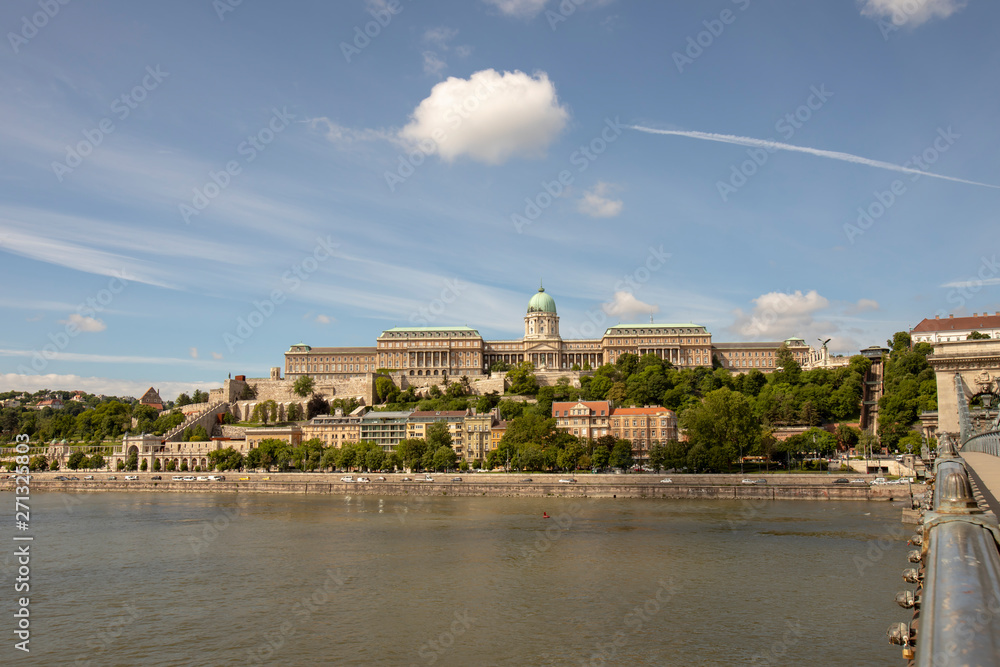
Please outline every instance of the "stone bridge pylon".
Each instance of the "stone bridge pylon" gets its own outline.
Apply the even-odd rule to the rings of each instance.
[[[1000,382],[1000,340],[986,339],[935,343],[933,352],[927,359],[935,372],[937,384],[938,418],[937,431],[958,434],[961,430],[959,403],[961,394],[966,402],[976,396],[993,395],[992,406],[996,408]]]

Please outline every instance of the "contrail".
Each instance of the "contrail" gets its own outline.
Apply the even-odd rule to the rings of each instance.
[[[784,150],[797,152],[899,172],[927,176],[934,178],[995,189],[1000,189],[1000,186],[941,175],[886,162],[871,159],[847,153],[799,146],[773,141],[730,135],[692,131],[661,130],[639,126],[631,125],[627,128],[647,133],[678,136],[772,150]]]

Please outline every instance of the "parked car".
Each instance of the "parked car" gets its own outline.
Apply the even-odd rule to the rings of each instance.
[[[451,482],[462,482],[462,478],[460,477],[455,477],[451,479]]]
[[[94,480],[94,476],[92,475],[86,475],[84,478],[84,480]]]
[[[846,478],[839,478],[834,480],[832,483],[835,484],[849,484],[850,480]]]
[[[532,478],[528,477],[530,478],[525,478],[520,480],[520,482],[525,483],[530,483],[533,481]]]
[[[424,482],[432,482],[435,480],[429,475],[425,475],[425,477],[421,479],[417,481]]]
[[[75,476],[69,476],[68,479],[72,481],[78,481],[79,479],[79,477]]]
[[[558,479],[559,483],[574,483],[576,482],[575,478],[560,478],[562,479]]]
[[[139,479],[137,475],[126,475],[125,478],[126,481],[135,481]]]
[[[671,478],[665,478],[660,480],[660,483],[673,483]]]
[[[753,485],[757,484],[757,480],[749,479],[745,479],[741,480],[741,484],[748,485]]]
[[[375,481],[379,482],[383,482],[387,481],[385,477],[383,476],[378,476]]]
[[[68,477],[60,475],[56,476],[55,475],[54,479],[60,481],[68,481]]]
[[[113,475],[110,475],[106,478],[109,480],[117,480],[117,477]]]
[[[193,476],[184,476],[183,479],[183,481],[196,481],[196,478]]]
[[[850,480],[850,483],[855,484],[867,484],[867,481],[863,479],[857,478]],[[881,483],[877,481],[876,479],[874,483]]]
[[[358,483],[370,483],[371,481],[369,478],[365,477],[359,477],[357,480]]]
[[[248,481],[251,479],[248,477],[241,477],[240,476],[239,481]]]
[[[209,481],[223,481],[225,480],[225,476],[215,475],[209,475],[208,478]]]
[[[412,478],[408,477],[403,477],[401,480],[401,481],[406,482],[412,482],[413,480]]]
[[[173,476],[172,479],[172,481],[183,481],[185,477],[181,476]]]
[[[348,483],[352,483],[356,480],[351,476],[343,476],[340,481],[343,482]]]

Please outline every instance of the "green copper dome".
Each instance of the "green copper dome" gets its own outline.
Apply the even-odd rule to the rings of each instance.
[[[554,300],[545,291],[543,287],[539,287],[538,292],[533,296],[529,302],[527,310],[528,313],[537,312],[546,312],[555,314],[557,312]]]

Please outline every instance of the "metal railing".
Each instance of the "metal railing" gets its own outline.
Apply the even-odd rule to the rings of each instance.
[[[911,543],[921,547],[909,553],[909,560],[918,566],[903,571],[903,580],[917,585],[916,590],[897,593],[896,600],[902,607],[915,609],[912,622],[892,625],[888,632],[890,642],[903,646],[903,656],[915,667],[956,667],[970,665],[1000,665],[1000,530],[995,516],[982,512],[974,496],[967,468],[951,438],[944,434],[939,449],[932,480],[932,494],[926,498],[919,533],[911,538]]]

